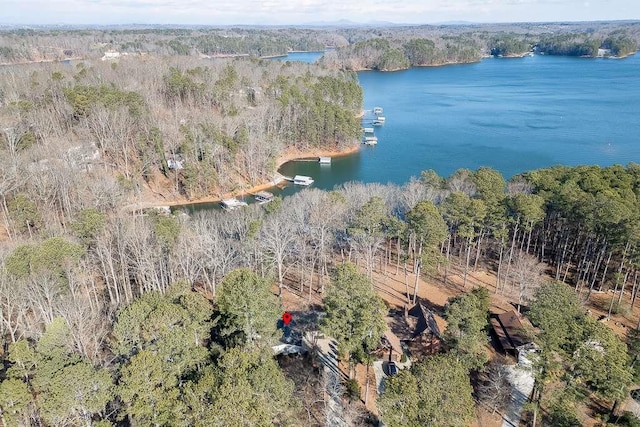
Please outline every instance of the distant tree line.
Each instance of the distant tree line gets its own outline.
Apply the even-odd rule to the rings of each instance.
[[[130,30],[96,30],[92,29],[74,30],[31,30],[21,29],[0,31],[0,62],[22,62],[48,60],[62,60],[66,58],[92,59],[101,57],[106,50],[113,50],[121,53],[188,56],[207,55],[246,55],[256,57],[278,55],[284,55],[291,50],[302,51],[322,51],[327,46],[338,46],[347,43],[339,34],[310,29],[251,29],[247,28],[205,29],[169,29],[153,28]]]
[[[551,35],[542,37],[536,46],[538,51],[550,55],[577,56],[596,57],[600,49],[606,49],[610,50],[610,55],[623,57],[636,52],[638,48],[638,42],[630,37],[625,32],[615,32],[604,38],[596,38],[583,34],[575,34]]]
[[[399,27],[335,26],[323,28],[180,28],[91,29],[16,29],[0,31],[0,63],[61,60],[68,58],[96,59],[110,50],[133,55],[174,56],[202,56],[245,55],[255,57],[283,55],[292,50],[311,51],[322,51],[327,47],[344,48],[338,55],[330,54],[329,63],[344,69],[364,68],[390,70],[422,65],[439,65],[452,62],[473,62],[486,55],[518,56],[528,52],[531,46],[539,45],[539,50],[548,54],[582,56],[595,56],[598,48],[611,49],[612,55],[625,56],[636,51],[640,35],[640,26],[633,22],[591,22],[593,23],[494,24],[447,26],[405,26]]]
[[[491,55],[498,56],[521,56],[534,49],[538,52],[549,55],[596,57],[599,53],[599,49],[606,49],[611,52],[607,55],[624,57],[637,51],[638,43],[623,30],[616,30],[607,35],[588,33],[543,34],[539,35],[509,33],[493,36],[488,42],[488,47]]]
[[[561,35],[550,35],[542,37],[536,46],[539,52],[550,55],[573,56],[582,56],[595,57],[602,43],[601,40],[586,38],[582,35],[576,34],[565,34]]]

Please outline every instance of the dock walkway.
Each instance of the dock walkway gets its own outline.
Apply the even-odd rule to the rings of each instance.
[[[344,420],[342,402],[343,383],[348,379],[338,366],[337,353],[337,343],[334,339],[326,337],[319,338],[308,335],[304,337],[304,345],[315,350],[324,367],[323,372],[325,392],[327,393],[326,412],[326,426],[331,427],[347,427],[347,423]]]

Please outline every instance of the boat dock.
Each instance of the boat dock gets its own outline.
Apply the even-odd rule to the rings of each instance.
[[[362,143],[366,145],[376,145],[378,141],[378,139],[376,135],[375,137],[374,131],[375,131],[374,127],[363,127],[362,130],[364,134],[363,136]],[[376,123],[375,120],[374,118],[373,124],[375,127]],[[373,110],[379,109],[381,107],[375,107],[377,108]],[[365,120],[364,118],[363,121]]]
[[[296,185],[308,186],[312,184],[314,181],[311,177],[307,176],[300,175],[296,175],[293,180],[293,183]]]
[[[370,123],[374,126],[378,126],[383,125],[386,119],[383,115],[383,107],[375,107],[371,110],[364,110],[361,116],[362,123]],[[369,128],[364,128],[363,131],[366,132]]]
[[[258,204],[263,204],[268,203],[274,200],[274,194],[270,192],[266,191],[261,191],[259,192],[253,195],[253,196]]]
[[[225,199],[220,201],[220,204],[221,208],[227,211],[237,210],[238,209],[244,207],[248,205],[246,202],[239,200],[236,198],[231,198],[229,199]]]

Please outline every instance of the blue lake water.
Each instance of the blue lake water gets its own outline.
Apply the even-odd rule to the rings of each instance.
[[[324,52],[290,52],[287,56],[283,57],[277,57],[273,59],[289,61],[295,61],[307,63],[313,63],[317,61],[321,57]]]
[[[335,159],[328,172],[327,167],[308,163],[293,162],[281,168],[284,174],[317,175],[316,186],[330,188],[339,183],[350,180],[401,184],[424,170],[433,169],[443,176],[448,176],[459,168],[493,167],[508,178],[520,172],[560,164],[566,165],[595,164],[602,166],[640,161],[640,55],[621,60],[572,58],[541,56],[512,59],[486,59],[478,63],[440,67],[418,68],[390,73],[368,71],[359,73],[359,79],[364,91],[366,108],[383,107],[386,124],[375,130],[378,146],[363,146],[359,153],[347,158]]]
[[[279,170],[285,175],[308,175],[315,179],[314,187],[329,189],[348,181],[374,182],[403,184],[424,170],[432,169],[442,176],[449,176],[458,168],[476,169],[482,166],[490,166],[501,172],[506,178],[525,171],[559,164],[568,165],[590,164],[603,166],[640,161],[640,54],[624,59],[590,59],[544,56],[486,59],[478,63],[413,69],[389,73],[369,71],[357,73],[364,92],[365,109],[383,106],[386,124],[374,130],[378,140],[377,146],[363,146],[357,154],[333,159],[331,166],[310,162],[289,162]],[[292,194],[298,188],[288,187],[282,194]],[[307,61],[319,53],[302,55]]]

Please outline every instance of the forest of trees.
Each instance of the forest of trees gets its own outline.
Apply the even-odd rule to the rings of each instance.
[[[506,398],[498,393],[505,375],[487,354],[490,290],[471,286],[471,272],[487,271],[492,292],[526,314],[535,328],[527,331],[540,347],[533,400],[524,410],[544,425],[577,425],[576,405],[592,404],[604,424],[640,376],[640,317],[623,337],[588,313],[585,305],[604,302],[605,320],[617,314],[632,316],[640,286],[640,165],[558,167],[527,172],[507,180],[492,168],[460,169],[447,178],[428,170],[403,185],[346,183],[329,192],[310,188],[263,206],[253,205],[233,212],[165,213],[135,208],[145,195],[191,198],[247,188],[271,177],[278,157],[287,150],[344,149],[358,142],[363,95],[354,73],[325,67],[246,58],[208,60],[186,57],[125,57],[116,62],[90,61],[66,64],[27,64],[0,68],[0,341],[0,420],[4,426],[216,425],[224,426],[326,424],[328,397],[338,396],[344,418],[354,425],[372,423],[377,418],[358,405],[358,364],[370,367],[386,325],[387,306],[374,283],[375,275],[395,275],[403,288],[403,304],[417,303],[423,278],[447,287],[456,279],[461,292],[438,310],[447,322],[440,351],[389,379],[377,402],[381,420],[390,426],[420,425],[457,426],[472,423],[478,405],[502,411]],[[477,54],[484,47],[469,34],[456,34],[433,41],[408,29],[397,38],[373,30],[343,31],[349,45],[333,54],[342,69],[372,68],[386,70]],[[300,303],[305,331],[321,331],[338,340],[336,353],[349,372],[344,384],[329,381],[311,358],[274,357],[272,347],[284,335],[280,319],[288,296]],[[620,54],[633,48],[633,37],[609,31],[601,43]],[[524,48],[524,38],[492,37],[506,51]],[[114,41],[146,35],[146,30],[113,33]],[[65,34],[25,32],[25,38],[59,38]],[[192,37],[191,31],[166,30],[167,45],[172,37]],[[573,44],[575,38],[557,36],[548,43]],[[211,33],[201,43],[217,43]]]
[[[550,35],[542,37],[536,46],[537,50],[542,53],[550,55],[575,56],[581,56],[594,57],[598,55],[598,50],[602,44],[602,40],[589,37],[583,34],[564,34],[560,35]]]
[[[392,70],[414,66],[474,62],[487,55],[517,56],[527,52],[535,45],[540,52],[553,55],[596,56],[598,48],[610,49],[613,56],[625,56],[635,52],[640,41],[640,25],[636,22],[586,22],[582,23],[565,23],[477,24],[446,26],[334,26],[323,28],[172,28],[152,27],[61,29],[14,29],[0,30],[0,63],[10,63],[64,60],[68,58],[97,59],[109,50],[131,55],[174,56],[208,56],[243,55],[254,57],[284,55],[291,51],[322,51],[329,47],[338,49],[326,55],[325,64],[347,70],[360,69]]]
[[[532,45],[526,40],[514,34],[501,34],[495,36],[489,43],[490,54],[494,56],[503,56],[507,57],[512,56],[520,56],[530,51],[531,51]]]
[[[602,42],[602,49],[610,49],[613,56],[623,57],[635,53],[638,49],[638,42],[630,37],[626,33],[622,32],[614,32]]]
[[[96,59],[101,57],[107,49],[131,54],[148,53],[161,56],[234,55],[247,55],[256,57],[286,54],[290,50],[313,51],[324,50],[325,46],[338,46],[346,44],[346,40],[338,34],[319,30],[301,29],[272,29],[228,28],[221,29],[209,28],[190,29],[184,28],[157,28],[110,29],[20,29],[0,31],[0,62],[23,62],[47,60],[62,60],[66,58]]]
[[[270,357],[261,352],[274,337],[281,305],[270,284],[309,300],[327,287],[327,310],[349,301],[372,301],[349,309],[370,312],[376,298],[359,294],[375,269],[404,269],[408,302],[419,290],[406,277],[440,274],[446,284],[449,269],[456,264],[464,274],[480,267],[496,273],[496,291],[517,304],[532,305],[531,319],[544,331],[540,339],[545,349],[573,355],[585,341],[571,328],[571,343],[563,332],[548,332],[545,320],[550,315],[536,315],[535,304],[544,304],[538,264],[547,263],[558,283],[549,298],[557,302],[562,289],[576,299],[574,313],[564,308],[561,315],[580,317],[586,338],[595,334],[624,355],[605,360],[620,372],[630,372],[630,358],[620,338],[590,324],[578,302],[590,299],[594,290],[614,289],[610,309],[620,313],[634,305],[638,289],[640,166],[631,166],[556,168],[533,171],[506,182],[494,169],[460,170],[446,180],[429,171],[403,186],[350,183],[332,192],[309,189],[266,207],[252,206],[235,213],[203,212],[193,217],[119,214],[116,205],[84,206],[68,219],[63,206],[41,204],[42,189],[57,189],[59,182],[49,182],[49,187],[16,185],[3,188],[3,221],[5,225],[0,282],[0,330],[8,348],[0,394],[3,416],[20,424],[116,422],[121,419],[144,424],[171,425],[175,419],[210,420],[211,413],[237,415],[238,411],[258,418],[237,425],[283,423],[302,415],[285,402],[295,390]],[[415,366],[416,382],[432,371],[429,364],[442,363],[455,370],[446,357],[458,359],[461,371],[449,374],[468,382],[468,370],[480,370],[486,362],[485,303],[463,300],[452,301],[448,310],[450,355]],[[609,374],[601,378],[584,377],[580,372],[595,372],[578,364],[572,373],[587,390],[608,399],[617,400],[631,380],[627,374],[612,386]],[[353,361],[362,360],[361,349],[371,348],[369,325],[359,341],[341,341]],[[327,278],[341,260],[351,260],[362,266],[362,275],[347,271]],[[73,376],[77,398],[67,401],[59,389]],[[476,321],[455,321],[456,316],[469,316],[477,309]],[[268,406],[258,398],[266,393],[276,397]],[[431,417],[426,408],[418,408],[418,417]],[[343,294],[331,292],[334,286],[346,286]],[[10,145],[3,146],[5,157],[11,158]],[[250,398],[236,387],[253,390]],[[86,178],[103,171],[86,171]]]
[[[67,222],[84,205],[93,206],[105,203],[115,205],[121,192],[135,192],[145,184],[166,195],[167,191],[193,198],[248,187],[271,180],[278,156],[287,150],[307,151],[312,148],[339,150],[357,143],[360,133],[359,113],[362,105],[362,91],[355,75],[298,64],[244,59],[195,60],[191,58],[142,60],[132,58],[113,63],[27,65],[0,70],[0,112],[4,125],[0,140],[10,154],[2,159],[4,179],[27,186],[41,179],[64,181],[57,196],[31,198],[31,202],[57,204]],[[100,203],[76,198],[89,183],[83,175],[87,168],[95,169],[94,174],[105,174],[93,188],[104,188]],[[182,163],[183,170],[170,169],[169,161]],[[38,176],[37,180],[30,179],[29,174]]]
[[[610,51],[609,56],[624,57],[636,52],[638,48],[638,42],[632,38],[624,31],[615,31],[605,36],[589,33],[544,34],[540,36],[520,35],[513,33],[497,35],[491,39],[488,45],[491,55],[500,56],[521,56],[535,49],[537,52],[549,55],[595,57],[599,55],[599,49],[605,49]]]
[[[638,49],[638,41],[633,39],[627,34],[623,32],[616,31],[604,37],[595,37],[590,34],[571,33],[559,35],[553,35],[543,36],[537,43],[535,47],[539,52],[550,55],[576,56],[593,57],[597,57],[600,49],[606,49],[610,51],[609,55],[620,57],[624,57],[635,53]]]
[[[481,51],[478,45],[473,39],[461,36],[448,37],[437,46],[431,39],[411,39],[405,42],[398,39],[374,38],[364,41],[326,53],[322,58],[321,63],[329,67],[350,70],[372,69],[383,71],[391,71],[416,66],[441,65],[451,63],[465,63],[479,61],[481,57]]]

